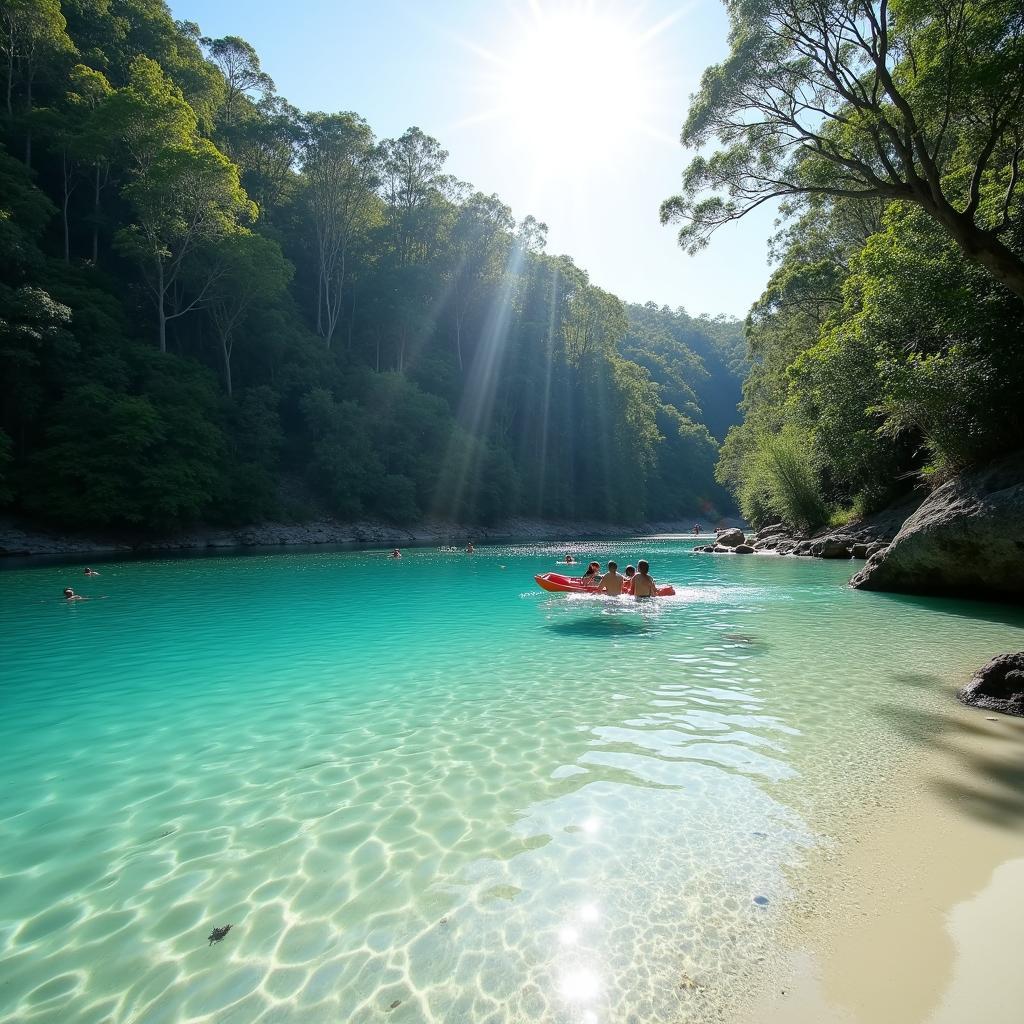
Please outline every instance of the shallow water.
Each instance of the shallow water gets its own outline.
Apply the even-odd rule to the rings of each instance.
[[[771,951],[788,906],[799,897],[800,866],[816,843],[842,841],[851,814],[912,750],[912,716],[942,705],[954,685],[995,652],[1024,647],[1024,615],[1007,607],[857,593],[845,586],[851,563],[692,555],[686,542],[657,540],[577,547],[577,557],[651,558],[655,578],[676,583],[677,598],[653,602],[542,594],[531,575],[553,569],[564,547],[484,548],[474,556],[420,549],[393,563],[380,552],[327,552],[105,563],[91,580],[67,565],[7,569],[0,581],[0,1022],[355,1021],[706,1021],[721,1012],[746,969]],[[57,595],[68,584],[94,599],[69,605]],[[234,927],[219,945],[206,942],[213,925]]]

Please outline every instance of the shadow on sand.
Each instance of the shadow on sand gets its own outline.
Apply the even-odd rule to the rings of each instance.
[[[906,703],[885,703],[877,707],[877,713],[890,722],[905,737],[919,747],[943,753],[949,758],[956,772],[933,780],[931,786],[959,809],[989,824],[1016,831],[1024,828],[1024,720],[981,710],[968,710],[952,704],[948,713],[913,708]],[[902,673],[893,677],[895,686],[922,688],[934,693],[948,689],[945,681],[924,674]]]

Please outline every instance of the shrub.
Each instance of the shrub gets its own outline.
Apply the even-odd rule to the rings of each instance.
[[[808,434],[791,424],[786,426],[777,434],[761,433],[740,468],[739,501],[744,515],[756,525],[776,516],[799,529],[811,529],[828,520],[829,511],[822,496],[819,478],[814,462],[812,441]]]

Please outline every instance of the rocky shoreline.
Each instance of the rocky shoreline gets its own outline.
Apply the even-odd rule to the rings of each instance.
[[[265,523],[235,528],[200,527],[168,535],[84,534],[53,531],[11,521],[0,521],[0,557],[136,554],[319,545],[384,546],[428,545],[464,545],[470,540],[479,543],[596,539],[638,535],[688,532],[694,521],[635,524],[615,524],[583,520],[565,522],[513,517],[485,528],[432,520],[405,527],[374,521],[348,522],[326,519],[302,523]],[[701,528],[710,529],[706,522]]]
[[[896,534],[896,529],[887,530],[879,524],[852,526],[841,530],[819,531],[809,535],[803,535],[790,529],[781,523],[776,523],[749,534],[738,528],[724,529],[717,534],[714,543],[695,547],[696,552],[720,554],[752,554],[817,557],[828,559],[851,559],[866,560],[886,550]]]

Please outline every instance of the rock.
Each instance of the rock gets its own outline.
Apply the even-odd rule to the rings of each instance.
[[[780,541],[775,549],[779,555],[786,555],[791,553],[797,548],[797,542],[790,540],[786,540],[784,541]]]
[[[771,536],[780,535],[786,535],[787,529],[783,523],[777,523],[765,526],[758,530],[754,538],[760,540]]]
[[[755,549],[749,544],[744,543],[736,546],[733,550],[738,554],[749,554],[754,553]]]
[[[866,559],[868,556],[868,544],[863,542],[855,542],[852,546],[851,552],[854,559]]]
[[[733,553],[733,548],[724,546],[720,544],[716,544],[713,548],[709,549],[714,553]]]
[[[889,546],[889,542],[885,541],[877,541],[869,544],[867,550],[866,557],[870,558],[877,554],[886,550]]]
[[[720,545],[729,548],[733,548],[740,544],[745,544],[746,540],[745,533],[740,529],[736,528],[732,528],[721,531],[716,538],[716,546]]]
[[[815,545],[817,555],[823,558],[850,558],[852,539],[847,536],[827,536]]]
[[[852,586],[864,589],[967,596],[1019,601],[1024,600],[1024,452],[1001,460],[982,470],[966,473],[936,489],[906,521],[889,547],[872,555],[866,566],[851,579]]]
[[[958,693],[958,699],[965,704],[1010,715],[1024,717],[1024,652],[1012,654],[1006,654],[995,657],[982,667]]]

